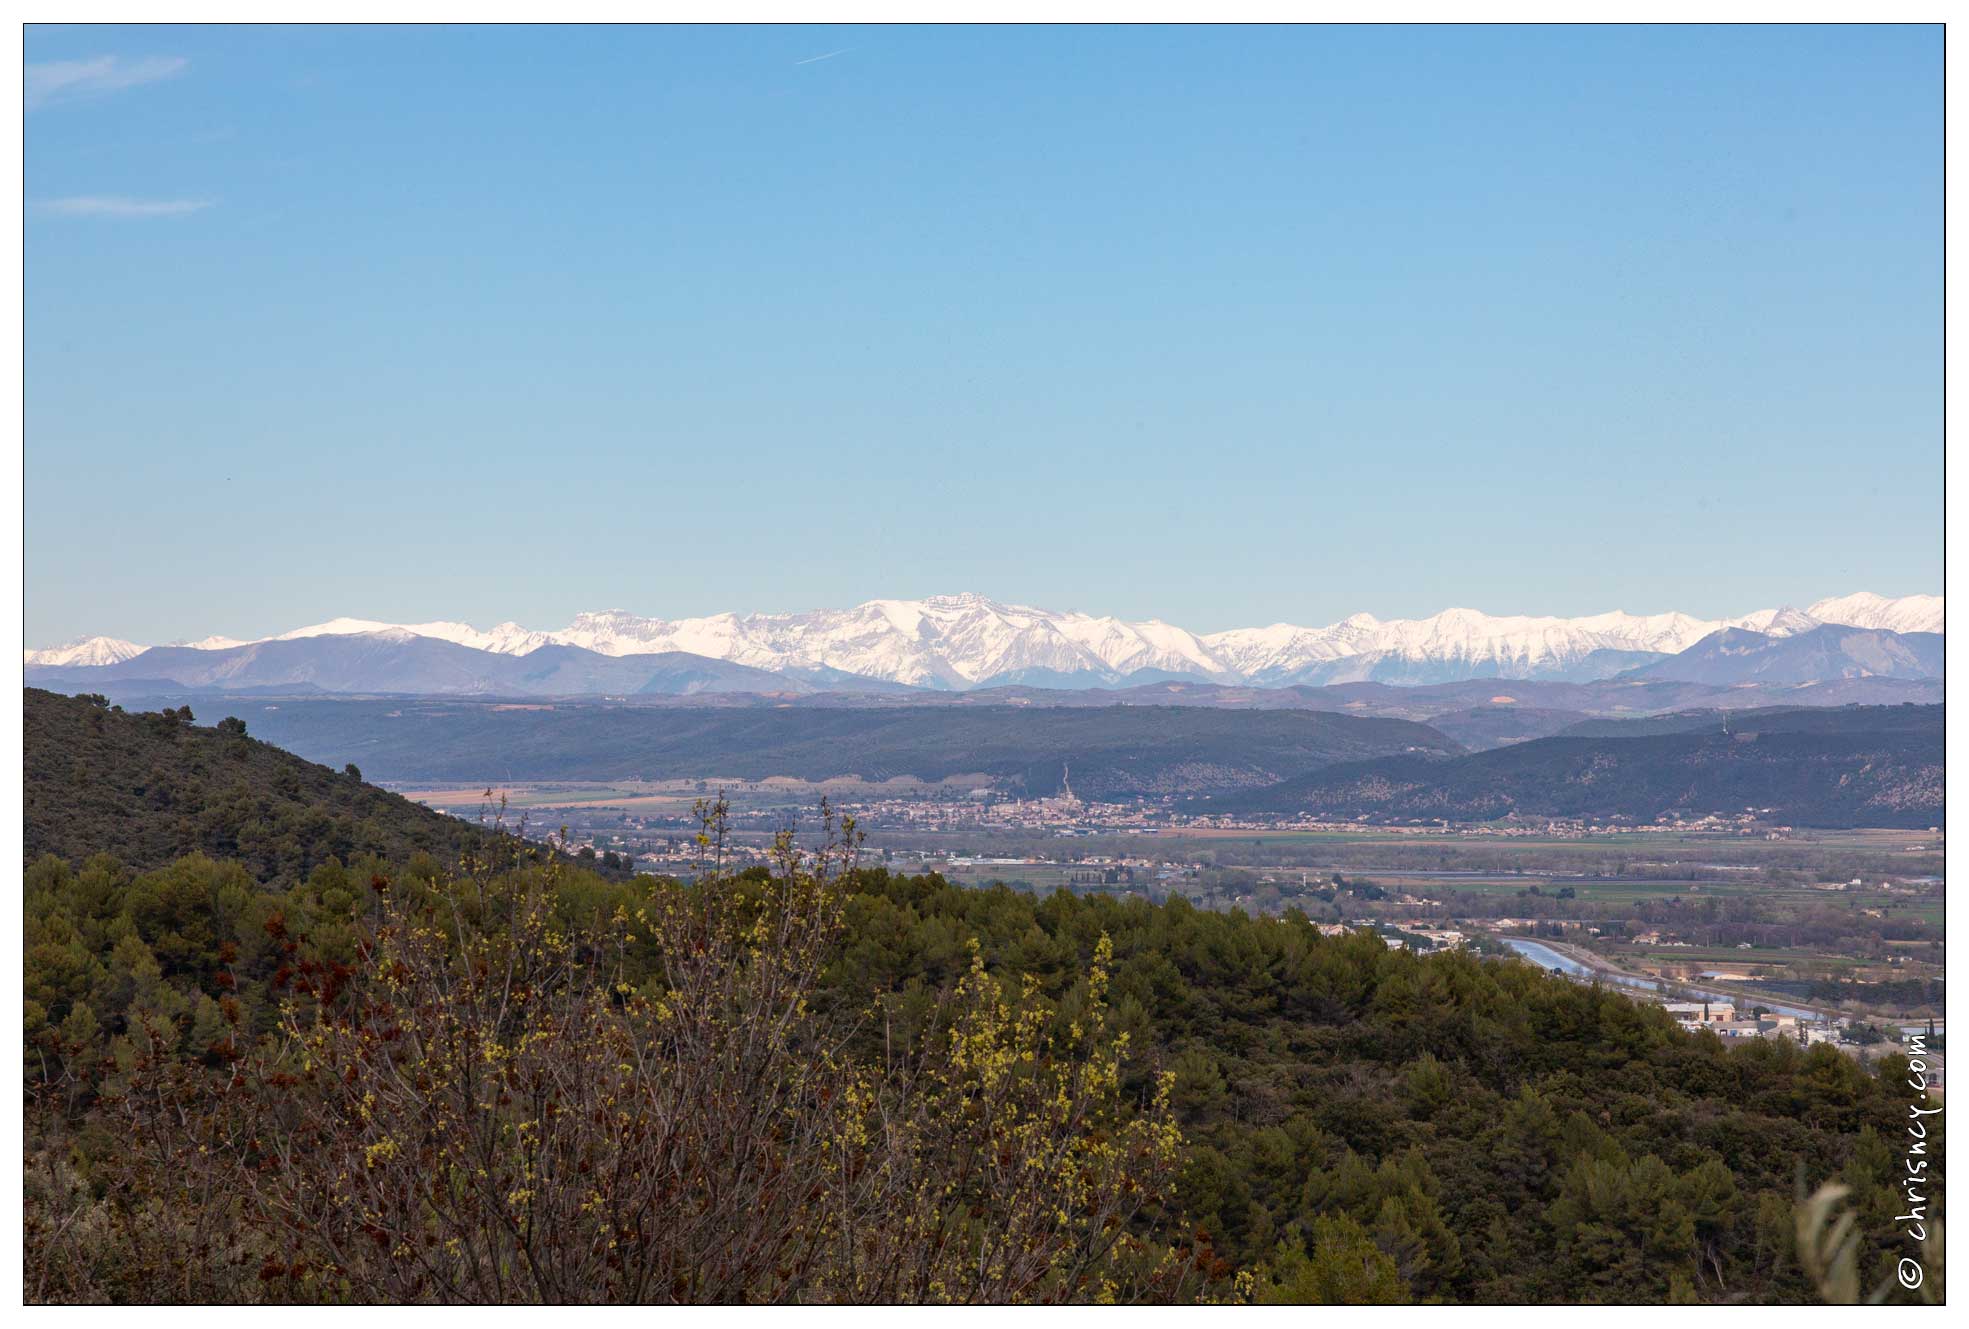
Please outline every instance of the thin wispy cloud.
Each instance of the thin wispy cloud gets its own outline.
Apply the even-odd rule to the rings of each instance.
[[[796,66],[809,64],[830,59],[840,55],[849,53],[855,48],[843,48],[841,49],[810,57],[792,62]]]
[[[83,217],[144,218],[184,215],[208,209],[214,205],[214,199],[138,199],[120,196],[72,196],[40,201],[36,206],[43,211],[60,215]]]
[[[185,58],[160,56],[126,60],[113,54],[82,60],[29,63],[24,69],[24,99],[26,109],[33,110],[99,96],[163,80],[181,73],[189,64]]]

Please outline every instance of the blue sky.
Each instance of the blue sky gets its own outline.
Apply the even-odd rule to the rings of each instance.
[[[141,639],[261,634],[337,615],[560,625],[577,610],[615,606],[653,615],[802,608],[958,590],[1212,629],[1353,613],[1739,611],[1837,593],[1942,588],[1942,42],[1939,28],[1474,29],[1216,28],[185,29],[29,28],[26,37],[26,632],[31,645],[99,631]]]

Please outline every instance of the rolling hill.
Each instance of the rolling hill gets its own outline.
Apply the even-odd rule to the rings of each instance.
[[[390,780],[737,778],[914,777],[929,781],[977,773],[1033,796],[1056,794],[1066,781],[1082,797],[1109,799],[1259,787],[1330,763],[1412,752],[1452,755],[1461,747],[1431,728],[1413,722],[1299,710],[1240,710],[1193,707],[672,707],[587,703],[511,706],[468,701],[403,702],[301,699],[247,710],[257,734],[330,765],[353,761],[373,777]]]
[[[1196,802],[1196,809],[1249,814],[1308,815],[1331,819],[1489,821],[1514,815],[1613,818],[1647,822],[1669,814],[1735,815],[1754,808],[1765,821],[1817,827],[1919,827],[1940,823],[1944,813],[1943,707],[1906,707],[1779,711],[1743,723],[1637,736],[1568,736],[1544,738],[1446,760],[1406,755],[1330,767],[1263,789]]]
[[[358,774],[319,765],[238,732],[191,724],[178,713],[134,713],[29,688],[24,699],[24,838],[28,862],[49,853],[77,864],[102,851],[139,870],[161,867],[192,851],[245,862],[263,882],[296,881],[332,855],[345,863],[367,852],[400,862],[420,850],[447,860],[483,837],[477,827],[366,784]]]

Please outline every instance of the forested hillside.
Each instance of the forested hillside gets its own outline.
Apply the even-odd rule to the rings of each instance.
[[[102,855],[43,856],[26,871],[25,998],[29,1083],[28,1264],[30,1298],[246,1300],[1239,1299],[1318,1301],[1768,1301],[1815,1296],[1793,1244],[1796,1189],[1835,1179],[1853,1187],[1867,1285],[1890,1267],[1905,1062],[1887,1057],[1877,1078],[1831,1048],[1685,1034],[1652,1008],[1506,960],[1390,951],[1373,935],[1324,936],[1298,913],[1266,919],[1135,900],[975,889],[851,866],[841,841],[833,857],[696,883],[608,880],[558,858],[516,856],[462,874],[432,854],[325,856],[305,871],[196,855],[142,868]],[[226,755],[237,738],[78,704],[58,717],[101,742],[92,768],[115,771],[120,743],[182,801],[207,760],[262,761],[270,779],[302,778],[280,754]],[[324,818],[396,806],[352,777],[323,772],[282,806],[298,816],[325,790]],[[982,1242],[1025,1242],[1033,1261],[957,1284]],[[628,1125],[590,1113],[605,1100],[640,1104]],[[812,1166],[838,1148],[857,1161],[845,1171]],[[715,1198],[778,1176],[743,1203]]]
[[[1559,732],[1564,737],[1641,737],[1680,733],[1756,734],[1776,732],[1862,735],[1885,733],[1932,733],[1944,712],[1939,704],[1899,704],[1895,705],[1781,706],[1726,710],[1699,708],[1641,717],[1583,719]]]
[[[1427,726],[1407,721],[1300,711],[1127,706],[1092,708],[962,707],[681,709],[589,704],[515,706],[462,701],[296,701],[253,712],[253,724],[273,741],[331,764],[354,761],[375,778],[402,780],[839,777],[940,779],[982,773],[1035,796],[1060,792],[1064,776],[1082,797],[1107,799],[1257,787],[1333,763],[1408,751],[1457,752],[1460,746]]]
[[[1878,1080],[1832,1049],[1757,1040],[1736,1048],[1676,1029],[1662,1011],[1510,961],[1392,951],[1368,934],[1324,938],[1297,916],[1267,919],[1126,900],[955,889],[936,877],[864,877],[838,977],[856,996],[946,983],[963,965],[962,938],[978,935],[995,966],[1041,976],[1047,993],[1063,996],[1100,935],[1114,939],[1113,992],[1120,1025],[1176,1075],[1174,1101],[1187,1139],[1181,1205],[1231,1263],[1333,1299],[1345,1251],[1359,1255],[1390,1298],[1468,1302],[1809,1299],[1791,1248],[1795,1186],[1839,1176],[1862,1194],[1870,1282],[1890,1272],[1896,1154],[1906,1109],[1887,1069]]]
[[[1905,1109],[1892,1087],[1896,1058],[1877,1080],[1834,1050],[1760,1041],[1734,1048],[1675,1029],[1661,1012],[1506,961],[1389,952],[1375,937],[1324,938],[1303,921],[1205,913],[1185,905],[955,888],[940,879],[864,873],[852,880],[840,942],[831,949],[815,1002],[847,1019],[873,1002],[891,1018],[859,1025],[858,1054],[879,1064],[884,1046],[916,1040],[968,968],[974,938],[991,974],[1032,977],[1043,1009],[1084,1013],[1084,979],[1104,935],[1112,940],[1109,988],[1115,1030],[1130,1035],[1121,1098],[1142,1102],[1160,1069],[1174,1073],[1169,1097],[1184,1143],[1160,1230],[1166,1240],[1200,1226],[1212,1253],[1202,1289],[1229,1296],[1237,1269],[1256,1273],[1256,1295],[1302,1300],[1609,1301],[1808,1299],[1812,1294],[1791,1251],[1794,1186],[1838,1178],[1858,1189],[1869,1272],[1889,1258],[1896,1132]],[[135,876],[98,861],[79,874],[50,860],[29,872],[27,1006],[29,1047],[81,1080],[55,1078],[86,1124],[96,1092],[119,1092],[140,1026],[190,1058],[277,1025],[276,1003],[304,992],[331,1002],[363,985],[354,965],[375,918],[374,865],[324,866],[294,888],[267,891],[239,867],[194,859]],[[651,884],[613,884],[575,872],[562,880],[556,912],[567,924],[650,906]],[[623,979],[662,990],[662,956],[641,947]],[[112,1176],[114,1144],[105,1136],[82,1149]],[[294,1295],[287,1282],[214,1292]]]
[[[401,861],[421,850],[450,858],[479,835],[475,827],[366,784],[352,766],[337,772],[249,736],[242,722],[227,717],[211,727],[194,724],[188,710],[132,714],[96,699],[25,690],[25,845],[30,861],[48,853],[77,865],[98,852],[111,854],[133,869],[157,869],[192,851],[239,861],[262,883],[296,882],[326,860],[372,854]]]
[[[1488,821],[1511,815],[1619,818],[1646,822],[1665,815],[1734,815],[1753,809],[1766,821],[1813,827],[1922,827],[1940,823],[1945,809],[1942,706],[1779,712],[1747,719],[1699,716],[1685,721],[1639,721],[1608,736],[1553,736],[1443,761],[1404,756],[1339,765],[1265,788],[1197,804],[1210,810],[1392,820]]]

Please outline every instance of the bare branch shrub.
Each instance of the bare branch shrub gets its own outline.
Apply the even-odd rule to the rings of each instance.
[[[823,807],[823,843],[809,853],[781,834],[770,873],[724,873],[727,809],[704,806],[699,844],[712,870],[692,886],[661,885],[640,909],[571,924],[562,905],[565,859],[476,864],[438,887],[380,882],[359,962],[334,991],[289,1000],[274,1035],[191,1062],[159,1054],[136,1057],[103,1107],[123,1141],[115,1212],[56,1202],[61,1168],[50,1162],[44,1265],[62,1270],[49,1292],[88,1296],[103,1283],[83,1254],[108,1245],[161,1272],[165,1245],[204,1253],[205,1273],[159,1280],[154,1294],[171,1299],[500,1302],[1075,1301],[1179,1296],[1197,1263],[1150,1235],[1169,1204],[1180,1143],[1164,1078],[1152,1101],[1132,1111],[1120,1088],[1126,1038],[1107,1028],[1105,936],[1072,1022],[1050,1010],[1031,982],[1003,983],[977,958],[918,1045],[871,1060],[851,1053],[854,1021],[819,1014],[821,975],[837,951],[860,837]]]

